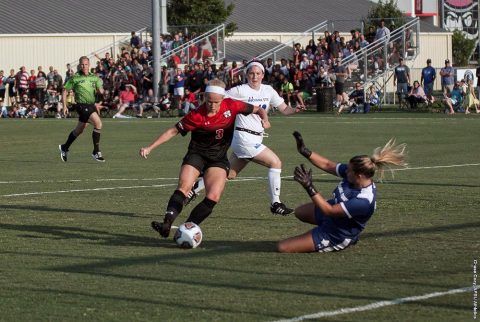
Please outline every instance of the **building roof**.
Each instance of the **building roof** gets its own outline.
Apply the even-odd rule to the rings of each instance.
[[[85,0],[50,0],[46,1],[30,0],[1,0],[2,16],[0,23],[0,34],[38,34],[61,33],[124,33],[139,30],[145,27],[151,28],[151,14],[152,0],[117,0],[113,1]],[[348,20],[357,20],[366,17],[372,4],[369,0],[294,0],[265,0],[254,6],[251,0],[225,0],[225,3],[235,3],[235,8],[227,22],[235,22],[238,27],[237,32],[302,32],[326,20],[335,20],[334,30],[345,31],[359,27],[358,23]],[[422,23],[421,30],[428,32],[440,32],[444,30],[430,24]]]

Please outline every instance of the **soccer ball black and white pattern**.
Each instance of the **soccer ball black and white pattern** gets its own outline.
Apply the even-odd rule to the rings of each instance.
[[[181,248],[185,248],[189,249],[198,247],[201,243],[203,235],[201,230],[199,226],[192,222],[187,222],[181,225],[180,225],[176,232],[174,236],[174,240]]]

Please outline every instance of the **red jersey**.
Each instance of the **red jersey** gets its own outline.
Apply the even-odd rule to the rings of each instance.
[[[177,123],[176,127],[183,136],[192,131],[191,140],[188,148],[190,152],[195,152],[206,158],[213,160],[222,160],[227,158],[227,151],[231,144],[236,116],[238,113],[250,114],[253,110],[253,105],[228,98],[226,98],[221,102],[219,110],[215,115],[208,117],[206,103],[202,104],[199,108],[190,112]]]

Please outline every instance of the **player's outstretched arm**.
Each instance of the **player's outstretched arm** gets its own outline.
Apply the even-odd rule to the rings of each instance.
[[[168,141],[179,133],[178,129],[174,126],[173,126],[161,134],[153,143],[146,147],[142,147],[139,152],[140,156],[146,159],[151,152],[153,150],[159,146],[160,145]]]
[[[336,163],[322,156],[317,153],[313,152],[305,146],[305,144],[300,132],[296,131],[292,133],[296,141],[297,147],[298,152],[310,161],[314,165],[324,171],[333,175],[337,175],[336,172]]]
[[[306,110],[306,108],[300,107],[296,106],[298,107],[292,108],[294,107],[289,107],[287,104],[283,103],[281,105],[277,107],[277,109],[281,114],[285,115],[289,115],[304,111]]]

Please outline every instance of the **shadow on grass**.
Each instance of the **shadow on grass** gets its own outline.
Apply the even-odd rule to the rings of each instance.
[[[46,206],[34,206],[12,205],[0,205],[0,209],[26,210],[33,211],[49,212],[62,213],[76,213],[98,215],[118,216],[125,217],[141,217],[134,213],[128,212],[105,211],[99,210],[74,209],[62,208],[54,208]]]

